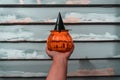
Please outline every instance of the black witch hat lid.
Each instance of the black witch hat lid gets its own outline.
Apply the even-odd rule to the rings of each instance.
[[[58,15],[58,16],[54,30],[61,31],[61,30],[65,30],[65,27],[61,16],[60,11]]]

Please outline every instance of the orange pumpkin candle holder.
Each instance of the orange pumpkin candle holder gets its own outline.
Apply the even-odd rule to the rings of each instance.
[[[61,13],[59,13],[55,28],[53,29],[55,30],[51,30],[51,32],[47,40],[47,46],[49,50],[54,51],[65,52],[70,51],[73,47],[73,41],[71,37],[68,32],[68,30],[65,30],[64,24],[63,23],[62,18],[60,14]]]

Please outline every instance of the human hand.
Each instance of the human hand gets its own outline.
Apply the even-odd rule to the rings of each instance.
[[[58,58],[64,58],[68,59],[71,55],[74,49],[74,45],[73,47],[70,51],[66,52],[63,52],[51,51],[46,47],[46,52],[50,58],[51,57],[53,59],[60,57]]]

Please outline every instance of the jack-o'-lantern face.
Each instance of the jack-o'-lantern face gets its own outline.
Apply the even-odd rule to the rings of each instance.
[[[68,32],[68,30],[65,30],[65,28],[61,17],[60,12],[57,20],[57,23],[54,30],[51,30],[51,32],[47,40],[47,46],[49,50],[54,51],[65,52],[70,51],[73,47],[73,42],[71,37]]]
[[[54,51],[64,52],[69,51],[73,48],[73,42],[71,37],[68,32],[68,30],[64,30],[60,32],[56,31],[51,31],[51,33],[48,38],[47,43],[48,49]]]

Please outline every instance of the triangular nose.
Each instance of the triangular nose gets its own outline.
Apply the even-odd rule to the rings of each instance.
[[[54,30],[61,31],[61,30],[65,30],[65,27],[61,16],[60,11],[58,15],[58,16]]]

